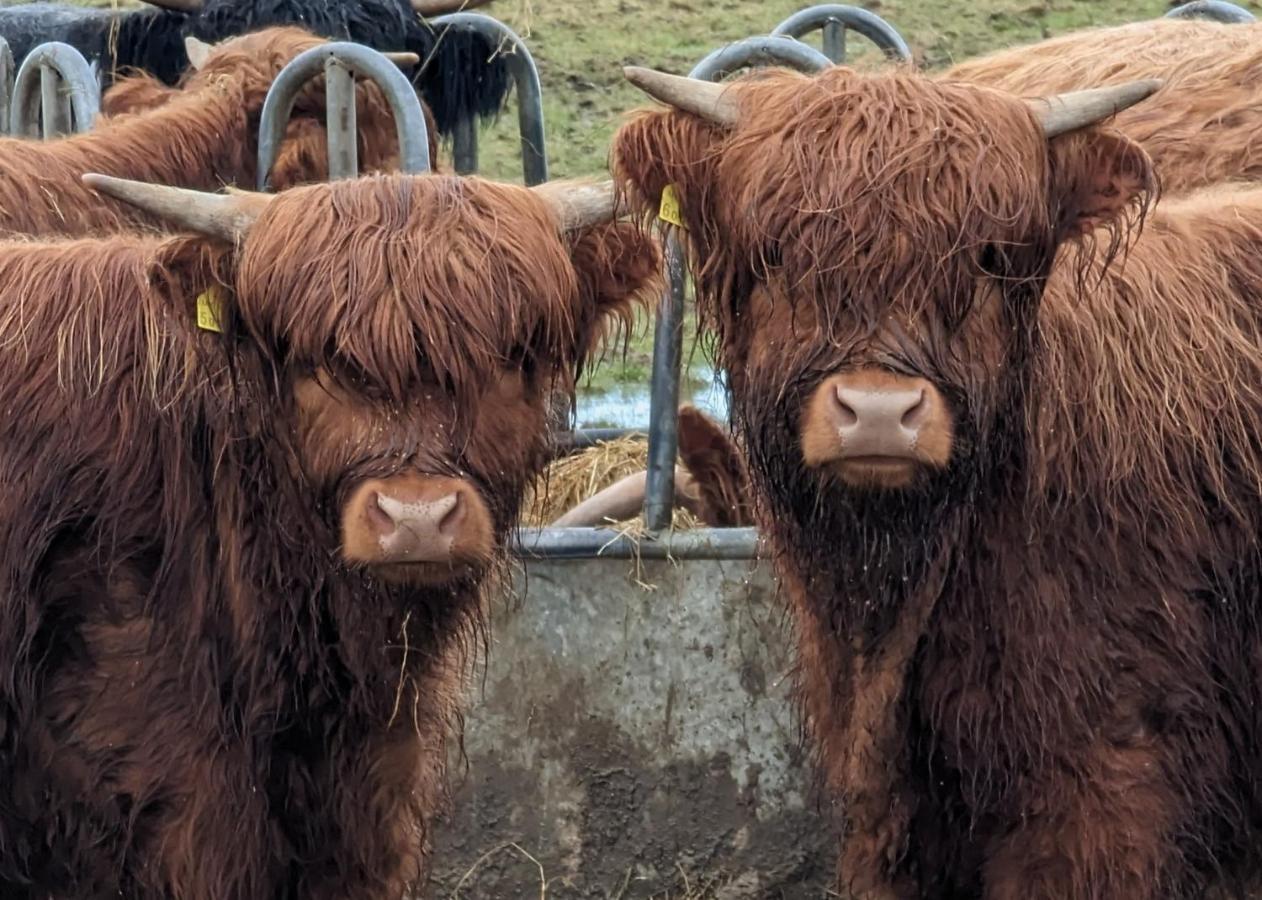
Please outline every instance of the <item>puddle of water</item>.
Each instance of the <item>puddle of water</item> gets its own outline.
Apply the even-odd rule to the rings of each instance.
[[[650,408],[650,390],[647,384],[621,385],[615,388],[598,392],[580,392],[577,401],[577,428],[603,427],[648,428]],[[692,391],[686,388],[681,391],[680,404],[690,403],[722,423],[727,421],[727,403],[724,389],[716,374],[711,371],[708,383]]]

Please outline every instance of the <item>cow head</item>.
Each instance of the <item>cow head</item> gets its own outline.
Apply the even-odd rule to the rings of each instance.
[[[668,185],[678,197],[697,276],[699,313],[730,376],[735,424],[744,431],[751,460],[771,492],[798,490],[797,502],[817,502],[821,489],[857,497],[932,495],[968,484],[1011,451],[1008,439],[1037,327],[1036,313],[1045,280],[1063,245],[1100,244],[1110,253],[1146,202],[1155,180],[1146,154],[1128,139],[1090,125],[1156,90],[1151,82],[1034,102],[965,84],[938,83],[904,70],[865,76],[839,66],[809,77],[777,70],[724,86],[629,69],[631,80],[675,109],[642,113],[615,138],[614,170],[635,203],[651,214]]]
[[[225,339],[249,347],[277,385],[277,445],[285,448],[284,466],[322,517],[323,534],[347,565],[388,582],[434,586],[476,579],[503,550],[505,536],[517,520],[523,491],[548,460],[551,396],[556,389],[571,393],[580,362],[611,320],[626,316],[659,271],[655,245],[634,225],[613,223],[612,185],[551,185],[533,189],[444,176],[384,176],[312,186],[278,194],[210,195],[89,176],[93,186],[238,249],[220,312]]]
[[[275,27],[227,39],[213,46],[191,37],[184,41],[191,65],[177,87],[169,87],[143,73],[118,80],[102,97],[102,109],[108,115],[143,113],[179,101],[194,109],[205,102],[206,92],[227,93],[241,113],[242,171],[253,180],[260,118],[266,95],[281,70],[298,55],[327,41],[297,27]],[[328,178],[325,87],[323,77],[310,80],[298,94],[270,177],[273,187],[280,189]],[[360,168],[365,171],[397,169],[398,151],[393,112],[378,86],[361,80],[356,86],[356,101]],[[388,57],[403,66],[417,62],[414,53],[387,53]],[[437,158],[437,135],[427,110],[431,159]]]

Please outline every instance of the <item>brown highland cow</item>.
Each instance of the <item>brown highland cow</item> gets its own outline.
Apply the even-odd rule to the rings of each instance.
[[[936,77],[941,81],[978,83],[1030,98],[1148,78],[1160,78],[1164,85],[1150,101],[1119,113],[1113,124],[1122,133],[1141,144],[1154,161],[1163,194],[1179,193],[1232,179],[1255,180],[1262,178],[1262,153],[1258,139],[1262,126],[1262,24],[1225,24],[1199,20],[1160,19],[1116,27],[1085,30],[1035,44],[1007,49],[959,64]]]
[[[1029,103],[999,91],[896,72],[865,76],[837,67],[811,77],[772,71],[724,87],[635,70],[632,79],[678,109],[641,113],[615,137],[614,166],[633,203],[651,214],[668,184],[681,200],[702,325],[729,377],[735,434],[747,460],[759,524],[767,538],[797,627],[800,702],[827,782],[847,814],[838,880],[842,897],[1022,900],[1147,900],[1202,897],[1214,884],[1236,891],[1256,868],[1262,812],[1262,631],[1258,597],[1262,556],[1262,190],[1221,188],[1149,209],[1153,174],[1147,154],[1128,138],[1092,123],[1152,91],[1150,83]]]
[[[163,225],[160,221],[113,199],[103,199],[85,187],[79,177],[85,170],[212,191],[226,185],[250,188],[256,183],[259,120],[266,94],[281,69],[300,53],[325,41],[297,28],[272,28],[234,39],[210,49],[199,67],[188,76],[182,90],[170,89],[170,100],[139,114],[107,117],[89,132],[46,142],[7,138],[0,141],[0,235],[81,236]],[[316,80],[300,93],[272,174],[276,189],[328,178],[323,81]],[[361,82],[357,89],[360,162],[364,170],[391,168],[397,164],[397,138],[392,112],[377,86]],[[144,85],[143,81],[121,83],[113,90],[126,92],[131,84]]]
[[[97,178],[96,185],[206,237],[140,237],[5,245],[0,253],[0,769],[0,896],[13,900],[125,897],[131,900],[398,900],[423,880],[431,816],[442,800],[446,734],[458,712],[462,667],[483,636],[483,584],[499,569],[524,489],[548,459],[547,397],[572,388],[577,367],[610,318],[623,316],[656,277],[659,257],[637,227],[610,224],[611,190],[524,189],[472,179],[396,175],[299,188],[277,195],[207,195]]]

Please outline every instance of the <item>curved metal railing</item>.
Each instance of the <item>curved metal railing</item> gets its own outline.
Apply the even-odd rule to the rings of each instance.
[[[306,82],[323,74],[326,80],[326,109],[330,179],[350,178],[358,174],[358,148],[355,95],[355,76],[373,80],[381,88],[393,111],[398,137],[401,171],[412,173],[427,172],[431,166],[428,131],[422,106],[411,84],[395,64],[377,51],[365,46],[348,42],[331,42],[310,49],[298,55],[276,77],[265,99],[259,127],[258,165],[258,190],[269,190],[270,172],[276,160],[296,98]]]
[[[50,139],[73,132],[87,132],[94,123],[100,110],[100,86],[84,56],[73,47],[61,42],[49,42],[38,46],[28,53],[16,75],[9,104],[9,131],[13,136]],[[12,66],[12,57],[10,53],[6,59]]]
[[[540,77],[533,56],[520,37],[511,29],[497,19],[477,13],[454,13],[431,20],[436,25],[464,28],[479,32],[497,47],[497,53],[504,54],[515,85],[524,182],[528,187],[548,181],[548,164]],[[477,121],[474,115],[458,124],[453,137],[453,161],[457,174],[468,174],[478,171]]]
[[[908,62],[913,58],[910,48],[894,27],[881,17],[863,8],[839,4],[823,4],[802,10],[790,16],[774,28],[771,35],[797,38],[816,30],[822,30],[823,54],[836,65],[846,61],[846,31],[852,29],[871,41],[891,59]]]
[[[1246,10],[1232,3],[1221,0],[1196,0],[1173,9],[1166,13],[1166,17],[1177,18],[1205,18],[1220,22],[1237,24],[1256,22],[1256,17]]]

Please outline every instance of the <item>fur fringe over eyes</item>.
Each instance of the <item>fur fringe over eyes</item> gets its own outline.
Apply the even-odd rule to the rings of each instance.
[[[1049,205],[1051,166],[1046,142],[1022,102],[996,92],[967,86],[939,85],[911,72],[862,75],[840,67],[809,77],[776,70],[737,81],[748,118],[730,133],[673,110],[639,113],[615,138],[612,166],[635,206],[650,216],[665,185],[673,184],[686,201],[686,233],[698,276],[698,306],[704,322],[722,339],[731,329],[752,280],[789,279],[783,289],[827,322],[840,297],[847,297],[847,311],[869,324],[878,322],[891,306],[914,309],[936,303],[948,319],[957,320],[966,311],[955,306],[972,295],[980,258],[988,247],[1004,249],[1018,239],[1043,243],[1040,257],[1024,263],[1025,275],[1047,268],[1056,223]]]
[[[578,236],[573,249],[560,234],[552,211],[530,190],[471,178],[381,176],[373,179],[318,185],[281,194],[269,207],[247,242],[238,280],[240,315],[268,346],[284,347],[292,364],[340,368],[398,399],[421,379],[473,390],[490,374],[505,367],[531,366],[538,359],[573,368],[593,342],[598,312],[625,317],[651,286],[658,258],[654,245],[631,225],[605,225]]]

